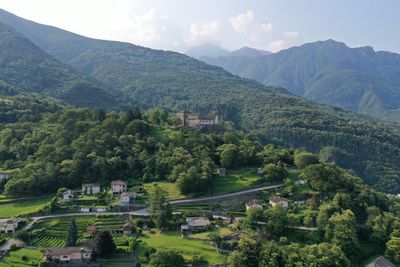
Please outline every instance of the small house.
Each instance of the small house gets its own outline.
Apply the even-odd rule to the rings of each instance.
[[[98,183],[85,183],[87,184],[82,184],[82,194],[87,195],[93,195],[100,192],[100,184]]]
[[[94,235],[96,234],[98,229],[97,228],[96,226],[90,226],[86,228],[86,233],[90,235]]]
[[[128,222],[124,224],[123,227],[123,234],[126,235],[131,235],[133,232],[133,224],[130,222]]]
[[[250,209],[263,209],[263,206],[261,201],[257,199],[253,199],[251,200],[250,200],[245,203],[246,211]]]
[[[0,172],[0,181],[7,180],[11,178],[11,173],[5,172]]]
[[[366,267],[396,267],[396,265],[391,262],[384,257],[382,256],[380,256],[365,266]]]
[[[74,264],[85,263],[90,262],[93,258],[93,249],[84,247],[59,247],[55,248],[46,248],[44,254],[44,259],[50,263],[61,264]]]
[[[260,166],[257,170],[257,175],[259,176],[263,176],[264,174],[263,168],[261,167]]]
[[[208,218],[204,217],[189,217],[187,218],[186,219],[186,224],[187,224],[190,231],[194,232],[207,230],[208,227],[209,229],[210,223],[210,222]]]
[[[307,184],[307,180],[298,180],[293,183],[296,185],[306,185]]]
[[[93,209],[97,212],[106,212],[107,211],[107,207],[105,206],[98,206],[100,207],[96,207]]]
[[[285,209],[289,208],[288,207],[288,201],[285,199],[278,196],[273,196],[269,197],[269,202],[272,207],[274,207],[278,205]]]
[[[135,193],[127,192],[123,192],[120,196],[120,203],[123,204],[129,204],[134,203],[134,202],[136,199],[137,194]]]
[[[85,212],[86,213],[91,212],[91,208],[90,207],[82,206],[81,205],[80,210],[81,212]]]
[[[128,183],[126,181],[118,180],[116,181],[112,181],[111,184],[111,189],[112,193],[121,193],[126,192],[128,187]]]
[[[63,193],[62,200],[65,201],[69,201],[73,199],[74,198],[74,194],[73,194],[72,190],[67,190]]]
[[[220,168],[215,168],[214,170],[214,174],[221,176],[225,176],[226,174],[226,168],[222,168],[218,167]]]
[[[0,234],[14,234],[19,225],[20,219],[14,218],[10,219],[4,219],[0,220]]]

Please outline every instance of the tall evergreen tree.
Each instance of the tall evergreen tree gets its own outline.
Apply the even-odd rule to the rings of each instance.
[[[75,246],[77,241],[78,237],[77,227],[75,218],[72,218],[72,219],[69,226],[66,236],[65,242],[65,246]]]
[[[116,246],[111,235],[109,231],[101,231],[99,232],[98,232],[95,238],[95,240],[96,250],[99,255],[105,258],[109,258],[115,251],[116,250]]]

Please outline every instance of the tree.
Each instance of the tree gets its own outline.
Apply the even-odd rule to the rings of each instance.
[[[157,267],[183,267],[185,266],[185,262],[183,256],[178,253],[174,251],[168,250],[159,250],[150,255],[150,266]]]
[[[275,237],[277,237],[284,233],[288,222],[286,211],[279,205],[276,206],[271,208],[270,208],[265,211],[266,221],[266,226],[269,232]]]
[[[164,229],[166,228],[168,224],[168,220],[170,219],[172,215],[172,211],[170,206],[168,202],[163,205],[162,206],[159,212],[157,213],[156,218],[156,224],[159,229]]]
[[[252,267],[256,267],[258,266],[258,262],[259,246],[257,243],[257,241],[253,238],[249,236],[243,236],[240,240],[238,244],[238,249],[242,265],[238,265],[241,266]]]
[[[391,258],[392,258],[395,263],[400,263],[400,237],[392,236],[388,242],[386,244],[386,254]]]
[[[105,258],[109,258],[115,251],[116,250],[116,246],[113,240],[112,236],[109,231],[101,231],[96,234],[95,241],[96,250],[99,255]]]
[[[154,185],[154,191],[150,194],[150,198],[149,203],[150,204],[148,209],[149,213],[153,215],[154,216],[159,212],[160,212],[165,202],[165,197],[161,189],[156,185]]]
[[[294,162],[296,166],[300,169],[304,169],[306,166],[316,164],[319,162],[318,156],[312,153],[301,151],[303,152],[299,152],[295,153],[294,158]]]
[[[75,246],[78,238],[78,232],[75,218],[72,218],[72,220],[70,222],[69,228],[68,228],[65,240],[65,246]]]
[[[217,148],[220,158],[221,165],[224,167],[235,167],[239,160],[239,151],[238,147],[234,144],[224,144],[221,146]]]
[[[277,164],[271,163],[268,164],[264,166],[263,171],[265,179],[269,182],[276,182],[284,180],[288,175],[288,172],[285,166],[282,162],[278,162]]]
[[[342,213],[338,212],[331,216],[328,221],[328,224],[325,229],[325,236],[327,240],[331,240],[332,243],[340,247],[346,254],[350,256],[354,256],[357,251],[359,246],[357,234],[356,223],[356,219],[353,212],[350,210],[343,210]]]

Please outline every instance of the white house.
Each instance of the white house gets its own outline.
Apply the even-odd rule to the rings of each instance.
[[[111,184],[111,189],[112,193],[121,193],[126,192],[128,187],[128,183],[125,181],[118,180],[116,181],[112,181]]]
[[[11,174],[7,172],[0,172],[0,181],[9,179],[11,178]]]
[[[263,206],[261,201],[256,199],[252,199],[245,203],[246,211],[250,209],[263,209]]]
[[[46,248],[45,252],[44,253],[44,259],[48,261],[49,262],[53,262],[57,264],[65,264],[78,263],[89,262],[92,260],[93,254],[93,250],[89,248],[81,247],[58,247],[56,248]]]
[[[100,184],[98,183],[88,183],[86,184],[82,184],[82,194],[91,195],[93,195],[100,192]]]
[[[63,194],[62,198],[64,202],[65,201],[69,201],[73,199],[74,198],[74,194],[73,194],[72,190],[66,190]]]
[[[296,185],[306,185],[307,184],[307,180],[298,180],[293,183]]]
[[[136,199],[137,194],[135,193],[129,192],[125,192],[121,194],[120,199],[120,204],[129,204],[133,203]]]
[[[128,222],[124,224],[123,227],[123,234],[126,235],[131,235],[133,230],[133,224],[130,222]]]
[[[269,203],[270,203],[272,207],[274,207],[278,205],[285,209],[289,208],[288,207],[288,201],[286,199],[276,196],[272,196],[270,197],[269,198]]]
[[[20,219],[12,218],[14,219],[4,219],[0,220],[0,234],[14,234],[17,228],[20,221]]]
[[[204,217],[187,217],[186,219],[186,223],[189,230],[194,232],[198,231],[202,231],[207,229],[210,225],[210,222],[208,218]],[[182,227],[181,228],[182,230]]]
[[[213,170],[214,174],[221,176],[225,176],[226,174],[226,168],[224,168],[218,167],[220,168],[216,168]]]
[[[86,212],[86,213],[91,211],[91,208],[89,207],[81,206],[80,209],[81,212]]]
[[[103,206],[105,207],[101,206],[103,207],[95,207],[95,211],[98,212],[106,212],[107,211],[107,207]]]

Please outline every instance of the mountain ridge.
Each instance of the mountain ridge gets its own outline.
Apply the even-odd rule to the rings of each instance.
[[[4,94],[14,94],[24,92],[30,92],[46,94],[61,99],[67,103],[79,106],[97,107],[101,106],[108,108],[112,105],[116,105],[114,97],[95,84],[81,76],[69,67],[57,61],[43,51],[38,47],[12,28],[0,22],[0,81],[2,81],[1,90]],[[98,98],[93,98],[94,93]]]
[[[370,46],[351,48],[344,43],[330,39],[325,41],[319,41],[289,48],[270,55],[251,58],[217,57],[219,58],[203,57],[201,60],[213,65],[219,66],[239,76],[256,80],[267,85],[282,87],[297,95],[303,96],[317,102],[337,106],[342,108],[364,113],[383,119],[400,121],[400,78],[400,55],[395,53],[383,51],[376,51]],[[371,96],[375,99],[375,103],[365,102],[364,100],[367,96]]]

